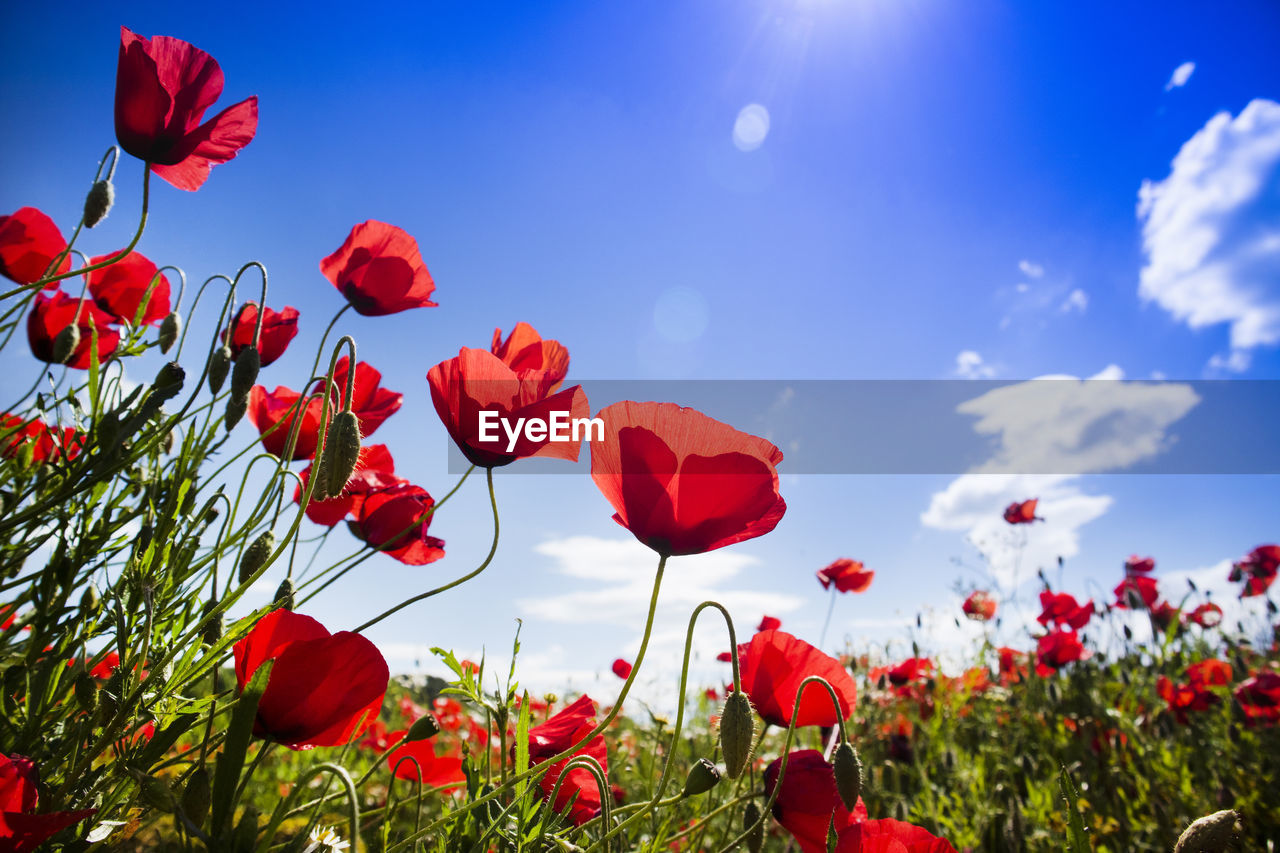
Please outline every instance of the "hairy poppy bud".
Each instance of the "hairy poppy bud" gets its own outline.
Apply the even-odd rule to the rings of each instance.
[[[294,585],[290,578],[285,578],[278,587],[274,600],[274,602],[280,605],[281,609],[292,611],[295,605],[294,594]]]
[[[100,597],[95,587],[91,585],[86,588],[81,598],[80,603],[81,612],[85,617],[90,618],[97,615],[101,607],[101,602]]]
[[[216,644],[223,637],[224,625],[223,614],[219,613],[202,628],[201,635],[204,643],[211,646]],[[206,603],[203,609],[202,618],[207,618],[217,604],[216,599]]]
[[[313,496],[319,499],[339,496],[344,490],[355,468],[359,456],[361,435],[357,417],[352,411],[342,411],[335,416],[329,431],[318,470]]]
[[[73,691],[76,700],[81,709],[87,713],[91,713],[96,709],[98,689],[92,678],[87,672],[82,671],[76,678],[73,684]]]
[[[1236,825],[1239,815],[1233,810],[1224,810],[1201,818],[1191,823],[1181,835],[1175,845],[1174,853],[1226,853],[1237,836]]]
[[[755,731],[755,718],[750,702],[745,693],[735,690],[726,697],[720,723],[720,740],[722,753],[725,763],[725,773],[732,779],[736,779],[744,770],[750,757]]]
[[[230,389],[233,398],[246,398],[256,381],[260,370],[261,363],[259,351],[256,346],[247,346],[236,355],[232,369]]]
[[[64,364],[70,361],[75,350],[79,347],[81,340],[81,333],[78,324],[72,324],[63,328],[55,337],[52,352],[53,363]]]
[[[176,362],[167,362],[158,372],[152,386],[152,398],[157,406],[176,396],[181,390],[185,381],[185,370]]]
[[[855,748],[847,740],[838,745],[833,756],[834,774],[837,790],[841,800],[848,810],[854,811],[862,789],[862,764]]]
[[[246,583],[264,565],[274,549],[275,543],[275,537],[273,532],[268,530],[253,540],[244,551],[239,567],[238,579],[240,584]]]
[[[682,793],[682,797],[691,797],[710,791],[720,780],[721,776],[719,770],[707,758],[700,758],[693,766],[689,773]]]
[[[232,849],[236,851],[248,851],[255,850],[259,828],[260,810],[255,806],[250,804],[245,807],[239,823],[236,827],[234,835]]]
[[[746,843],[749,853],[760,853],[763,845],[764,825],[761,819],[761,813],[755,802],[748,802],[744,810],[743,829],[748,832]]]
[[[439,723],[433,715],[427,714],[413,723],[403,739],[405,743],[429,739],[437,734],[440,730]]]
[[[238,398],[233,395],[228,399],[224,421],[226,429],[229,433],[243,417],[247,409],[247,398]]]
[[[162,321],[158,335],[158,340],[161,352],[166,354],[175,344],[182,329],[182,317],[176,312],[170,312]]]
[[[175,811],[177,803],[174,794],[166,782],[159,778],[141,773],[134,773],[139,786],[139,792],[144,802],[156,809],[168,813]]]
[[[232,355],[231,350],[224,345],[215,349],[210,358],[207,371],[209,390],[215,395],[219,392],[226,378],[231,365]]]
[[[182,811],[195,827],[202,826],[208,814],[211,801],[211,792],[209,775],[207,769],[201,765],[191,776],[183,793],[181,804]]]
[[[84,227],[93,228],[106,218],[114,202],[114,186],[109,180],[98,180],[91,187],[85,198],[83,213]]]

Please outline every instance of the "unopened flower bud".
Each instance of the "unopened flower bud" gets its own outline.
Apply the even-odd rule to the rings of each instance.
[[[721,776],[719,770],[707,758],[700,758],[693,766],[689,773],[682,793],[682,797],[691,797],[710,791],[720,780]]]
[[[238,578],[240,584],[247,583],[267,561],[275,547],[275,537],[273,532],[268,530],[257,537],[249,544],[243,553],[239,567]]]
[[[833,757],[834,775],[838,794],[845,807],[852,812],[855,808],[862,789],[862,764],[855,748],[847,740],[837,746]]]
[[[137,772],[135,776],[139,786],[139,792],[144,802],[156,809],[168,813],[175,811],[177,803],[176,798],[166,782],[159,778]]]
[[[159,405],[176,396],[181,390],[185,381],[185,370],[176,362],[167,362],[158,372],[152,386],[152,399]]]
[[[92,186],[85,199],[83,213],[84,227],[93,228],[106,218],[114,202],[114,187],[110,180],[98,180]]]
[[[228,399],[225,413],[224,422],[227,432],[230,432],[243,417],[247,409],[247,398],[238,398],[233,395]]]
[[[226,378],[231,365],[232,357],[231,349],[224,345],[214,349],[209,361],[207,370],[209,390],[215,395],[219,392]]]
[[[91,618],[97,615],[101,608],[101,600],[99,594],[94,586],[90,585],[85,590],[81,597],[80,604],[81,613],[87,618]]]
[[[211,792],[209,775],[207,769],[202,766],[196,770],[190,778],[184,791],[181,802],[182,811],[196,828],[202,826],[208,814],[211,801]]]
[[[356,466],[359,456],[361,435],[358,419],[352,411],[342,411],[336,415],[329,429],[318,471],[313,497],[319,499],[341,495]]]
[[[92,713],[96,707],[98,695],[98,689],[92,677],[86,672],[82,671],[76,678],[73,684],[73,691],[76,700],[81,709],[87,713]]]
[[[162,448],[165,454],[170,455],[173,453],[176,442],[175,434],[173,430],[167,431],[162,441]]]
[[[243,813],[236,827],[234,835],[232,849],[238,851],[246,851],[255,849],[259,830],[260,811],[256,806],[250,804],[245,806]]]
[[[174,346],[181,332],[182,324],[182,317],[176,312],[171,312],[163,318],[158,335],[158,340],[161,352],[166,353]]]
[[[201,635],[204,643],[211,646],[216,644],[223,637],[224,626],[223,613],[218,613],[202,628]],[[202,614],[202,618],[207,618],[214,609],[217,603],[216,601],[210,601],[205,604]]]
[[[282,609],[292,611],[295,605],[294,586],[290,578],[286,577],[281,583],[277,590],[274,601]]]
[[[761,818],[761,812],[755,802],[748,802],[744,810],[743,823],[743,830],[747,832],[746,844],[750,853],[760,853],[763,845],[764,829],[764,824]]]
[[[1175,844],[1174,853],[1224,853],[1230,849],[1237,836],[1236,826],[1239,815],[1233,810],[1228,809],[1200,818],[1189,825]]]
[[[260,355],[256,346],[247,346],[235,357],[232,371],[230,389],[233,398],[246,398],[256,381],[260,370]]]
[[[755,717],[746,693],[736,690],[726,697],[720,723],[720,740],[722,753],[725,763],[725,773],[732,779],[738,778],[746,767],[752,750],[755,731]]]
[[[439,723],[433,715],[427,714],[414,722],[403,739],[405,743],[429,739],[435,736],[440,730]]]
[[[72,324],[65,327],[55,336],[52,353],[54,364],[64,364],[69,362],[81,342],[81,333],[78,324]]]

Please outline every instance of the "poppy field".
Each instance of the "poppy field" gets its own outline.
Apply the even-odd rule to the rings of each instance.
[[[771,534],[785,514],[783,452],[770,441],[672,401],[623,401],[597,409],[570,376],[570,347],[523,322],[451,355],[414,342],[425,385],[393,391],[342,328],[347,311],[370,318],[432,309],[436,284],[414,236],[389,222],[361,221],[317,263],[333,310],[321,337],[299,334],[299,310],[274,298],[262,263],[199,280],[143,242],[152,192],[197,191],[229,170],[258,131],[258,99],[227,97],[216,59],[180,38],[121,30],[115,88],[115,143],[97,164],[79,223],[59,223],[32,205],[0,216],[0,347],[24,354],[32,385],[0,413],[0,850],[385,851],[801,851],[805,853],[955,853],[959,851],[1271,851],[1280,837],[1280,633],[1271,596],[1280,565],[1280,544],[1244,542],[1229,578],[1257,618],[1234,624],[1202,590],[1159,582],[1155,558],[1117,555],[1113,594],[1103,601],[1040,574],[1039,613],[1016,645],[995,631],[1014,590],[974,587],[954,615],[987,631],[980,653],[957,669],[917,646],[909,657],[790,633],[782,621],[703,602],[690,613],[680,680],[669,685],[670,714],[627,699],[644,670],[669,558],[698,555]],[[468,582],[502,560],[501,518],[522,508],[502,501],[495,471],[533,459],[576,461],[586,454],[600,509],[652,552],[652,585],[638,653],[615,661],[605,694],[548,695],[521,686],[518,633],[507,672],[438,648],[448,679],[395,673],[366,630],[427,600],[467,602]],[[462,489],[486,493],[493,534],[482,562],[436,574],[383,613],[327,626],[308,613],[311,601],[388,560],[420,568],[443,560],[450,499]],[[425,398],[470,468],[451,482],[420,482],[375,435],[411,393]],[[876,572],[844,556],[804,572],[803,582],[837,600],[866,592]],[[511,422],[600,419],[601,435],[483,434],[486,414]],[[722,679],[698,684],[690,673],[695,625],[723,631]],[[106,217],[138,219],[131,243],[99,254],[82,251]],[[1011,532],[1054,524],[1030,494],[1002,513]],[[305,544],[329,532],[351,555],[316,569]],[[306,376],[286,375],[276,363],[289,349],[313,357]],[[116,184],[141,183],[141,210],[114,205]],[[164,356],[155,376],[140,376],[140,360]],[[265,583],[276,591],[259,607],[249,591]],[[1134,616],[1150,623],[1148,640],[1130,629]]]

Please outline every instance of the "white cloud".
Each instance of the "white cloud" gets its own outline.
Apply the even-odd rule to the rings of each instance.
[[[1019,270],[1025,275],[1031,278],[1041,278],[1044,274],[1045,270],[1043,266],[1029,260],[1024,259],[1019,261],[1018,266]]]
[[[956,357],[954,374],[962,378],[971,379],[989,379],[994,377],[996,372],[992,365],[985,363],[981,355],[975,351],[966,350],[959,353]]]
[[[1221,371],[1237,373],[1242,373],[1248,370],[1252,361],[1252,355],[1248,350],[1235,349],[1223,354],[1213,354],[1206,365],[1210,371],[1216,372]]]
[[[1189,61],[1181,64],[1173,71],[1165,87],[1165,92],[1184,85],[1188,82],[1196,67],[1194,62]]]
[[[1069,313],[1073,311],[1077,311],[1083,314],[1087,309],[1089,302],[1089,298],[1087,293],[1081,289],[1077,288],[1071,291],[1061,305],[1059,310],[1064,313]]]
[[[1280,342],[1280,202],[1280,103],[1256,98],[1235,119],[1225,112],[1217,114],[1184,144],[1172,163],[1170,175],[1160,182],[1144,181],[1140,189],[1137,213],[1142,225],[1147,263],[1141,271],[1139,293],[1144,301],[1153,301],[1193,329],[1229,323],[1231,350],[1240,351]]]

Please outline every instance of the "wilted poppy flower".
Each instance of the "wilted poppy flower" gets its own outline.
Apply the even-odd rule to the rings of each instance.
[[[985,590],[974,590],[965,600],[962,606],[963,611],[967,617],[973,620],[985,622],[994,618],[997,608],[997,601]]]
[[[595,702],[585,695],[541,724],[529,729],[529,759],[532,766],[568,749],[588,735],[597,726]],[[574,768],[563,781],[553,806],[558,811],[563,810],[570,800],[574,799],[569,815],[576,825],[581,825],[599,813],[601,806],[601,795],[594,776],[585,768]],[[572,758],[581,755],[588,755],[597,760],[607,777],[608,770],[607,749],[603,736],[597,735],[567,758],[552,765],[541,781],[544,800],[549,799],[557,781]]]
[[[1198,606],[1184,616],[1184,622],[1188,624],[1195,624],[1203,628],[1210,628],[1215,627],[1221,623],[1223,616],[1223,612],[1220,606],[1211,602],[1207,602]]]
[[[796,719],[796,726],[831,726],[848,717],[856,702],[856,685],[848,671],[838,661],[808,643],[782,631],[773,630],[756,633],[749,643],[738,645],[741,684],[737,688],[747,693],[760,716],[767,722],[784,728],[789,725],[796,706],[796,694],[800,684],[808,676],[820,676],[829,682],[835,691],[840,705],[838,716],[827,691],[819,684],[810,684],[805,688]]]
[[[97,338],[97,353],[100,364],[114,352],[119,342],[119,333],[111,327],[118,318],[99,309],[91,299],[80,300],[69,296],[59,289],[50,293],[37,295],[27,325],[29,344],[33,355],[42,361],[54,364],[54,338],[65,328],[76,324],[80,333],[80,340],[65,366],[78,369],[88,369],[90,365],[90,352],[95,327]]]
[[[1066,593],[1055,593],[1045,590],[1040,593],[1042,612],[1037,618],[1038,623],[1047,626],[1054,622],[1059,627],[1066,626],[1077,630],[1084,627],[1094,615],[1094,603],[1091,598],[1085,605],[1080,605],[1074,597]]]
[[[839,832],[834,853],[956,853],[955,849],[947,840],[934,836],[922,827],[891,819],[859,821]]]
[[[11,458],[19,456],[24,445],[31,444],[32,462],[56,462],[63,458],[74,459],[83,449],[84,437],[71,427],[50,427],[38,419],[28,421],[21,417],[7,413],[0,416],[0,456]]]
[[[381,373],[366,362],[360,361],[356,365],[352,398],[350,402],[350,408],[358,418],[362,437],[368,437],[392,415],[402,407],[403,394],[380,387]],[[333,398],[335,411],[345,399],[349,367],[349,356],[342,356],[335,366],[333,380],[336,391]],[[323,380],[315,386],[316,392],[323,391]]]
[[[624,659],[618,658],[613,663],[611,667],[613,673],[618,677],[622,679],[627,679],[631,674],[633,668],[632,664]]]
[[[495,329],[490,351],[517,373],[526,370],[536,370],[546,372],[554,378],[552,390],[556,389],[567,374],[570,360],[568,350],[557,341],[542,338],[532,326],[523,322],[518,322],[509,336],[503,341],[501,328]]]
[[[293,749],[341,745],[358,735],[378,717],[389,679],[387,664],[374,644],[359,634],[344,631],[332,635],[314,618],[286,610],[276,610],[259,619],[247,636],[233,646],[234,664],[238,691],[242,691],[258,668],[267,660],[275,661],[258,707],[253,733]]]
[[[1240,594],[1240,598],[1264,595],[1275,580],[1280,569],[1280,545],[1271,544],[1257,547],[1233,566],[1230,578],[1232,581],[1247,580]]]
[[[1152,572],[1155,567],[1155,560],[1151,557],[1140,557],[1136,555],[1131,555],[1126,561],[1124,567],[1126,574],[1146,574]]]
[[[323,400],[318,397],[309,397],[301,407],[297,405],[301,395],[284,386],[277,386],[273,392],[268,392],[261,386],[253,386],[249,393],[246,415],[252,424],[259,430],[263,447],[269,453],[283,459],[295,422],[300,419],[297,437],[293,452],[286,461],[312,458],[317,446],[321,419],[323,415]]]
[[[344,296],[358,313],[368,316],[388,315],[415,308],[436,306],[429,298],[435,289],[434,281],[422,259],[416,240],[400,228],[386,223],[371,220],[354,226],[341,247],[320,262],[320,271]]]
[[[267,306],[263,312],[262,327],[257,342],[261,366],[266,367],[281,357],[298,332],[299,311],[290,305],[278,312]],[[235,316],[232,332],[228,341],[228,329],[223,329],[219,338],[230,348],[233,358],[252,343],[258,318],[258,305],[249,301]]]
[[[56,270],[48,270],[52,261],[66,249],[67,244],[56,224],[46,214],[34,207],[23,207],[10,215],[0,216],[0,274],[20,284],[31,284],[44,278],[46,273],[59,274],[70,271],[70,255],[63,258]],[[50,289],[57,284],[49,284]]]
[[[355,468],[341,495],[323,500],[313,500],[308,503],[305,513],[312,522],[332,527],[341,522],[349,515],[358,518],[365,497],[370,493],[408,482],[394,474],[394,461],[385,445],[371,445],[360,448]],[[307,484],[311,475],[313,466],[309,466],[300,473],[301,483],[295,487],[294,502],[300,503],[303,489]]]
[[[146,39],[122,26],[116,86],[115,113],[116,135],[123,150],[147,162],[154,173],[181,190],[196,191],[206,180],[212,167],[230,160],[255,137],[258,119],[256,95],[233,105],[202,124],[204,113],[219,97],[223,88],[223,75],[217,62],[208,54],[179,39],[163,36]]]
[[[818,750],[800,750],[789,753],[776,800],[772,809],[773,816],[795,839],[803,853],[825,853],[829,825],[834,827],[837,833],[867,818],[866,808],[860,797],[852,813],[845,807],[838,794],[833,767]],[[778,757],[765,769],[764,778],[766,796],[771,796],[778,780],[782,759]]]
[[[88,273],[89,292],[99,308],[125,322],[132,324],[158,271],[157,265],[136,251],[107,266]],[[142,315],[141,325],[158,324],[170,311],[170,283],[164,275],[160,274]],[[98,264],[120,253],[91,257],[90,264]]]
[[[865,570],[862,562],[848,558],[841,558],[815,573],[824,590],[829,588],[834,584],[837,591],[859,593],[866,591],[869,587],[874,577],[875,571]]]
[[[1038,503],[1038,498],[1009,504],[1004,511],[1003,516],[1005,521],[1011,525],[1028,524],[1043,519],[1035,515]]]
[[[431,519],[429,514],[435,502],[426,490],[406,482],[367,492],[360,503],[356,520],[349,522],[349,527],[353,535],[397,560],[408,565],[425,565],[444,557],[444,541],[427,534]]]
[[[1114,606],[1120,609],[1149,609],[1153,607],[1158,597],[1157,582],[1154,578],[1142,575],[1129,575],[1113,590],[1116,597]]]
[[[774,528],[785,512],[776,466],[783,460],[782,452],[766,440],[737,430],[694,410],[667,403],[642,403],[626,401],[609,406],[597,414],[605,423],[604,440],[591,442],[592,480],[616,510],[613,519],[631,531],[644,544],[665,556],[701,553],[763,535]]]
[[[454,788],[466,785],[466,778],[462,770],[463,760],[459,755],[437,755],[433,739],[424,739],[403,744],[395,748],[387,757],[387,764],[397,778],[416,781],[420,778],[424,788]],[[406,732],[390,734],[388,738],[393,743],[403,738]]]
[[[0,754],[0,849],[6,853],[25,853],[39,849],[44,842],[61,831],[96,813],[96,809],[62,812],[35,813],[38,804],[39,774],[33,762],[24,756]]]
[[[1273,724],[1280,723],[1280,674],[1269,671],[1260,671],[1240,684],[1235,691],[1234,696],[1250,724]]]
[[[1085,651],[1075,631],[1060,631],[1051,632],[1039,638],[1037,652],[1037,673],[1043,677],[1048,675],[1069,663],[1085,658]]]
[[[522,458],[537,456],[577,461],[582,435],[573,438],[574,431],[590,420],[587,399],[579,385],[551,394],[552,375],[533,370],[514,371],[493,354],[482,350],[462,348],[458,356],[435,365],[427,374],[433,403],[450,436],[469,461],[477,466],[490,468],[505,465]],[[487,422],[480,422],[483,412]],[[540,422],[540,430],[533,425]]]
[[[775,630],[781,627],[781,620],[775,617],[764,615],[757,628],[757,632],[761,632],[771,630]]]

